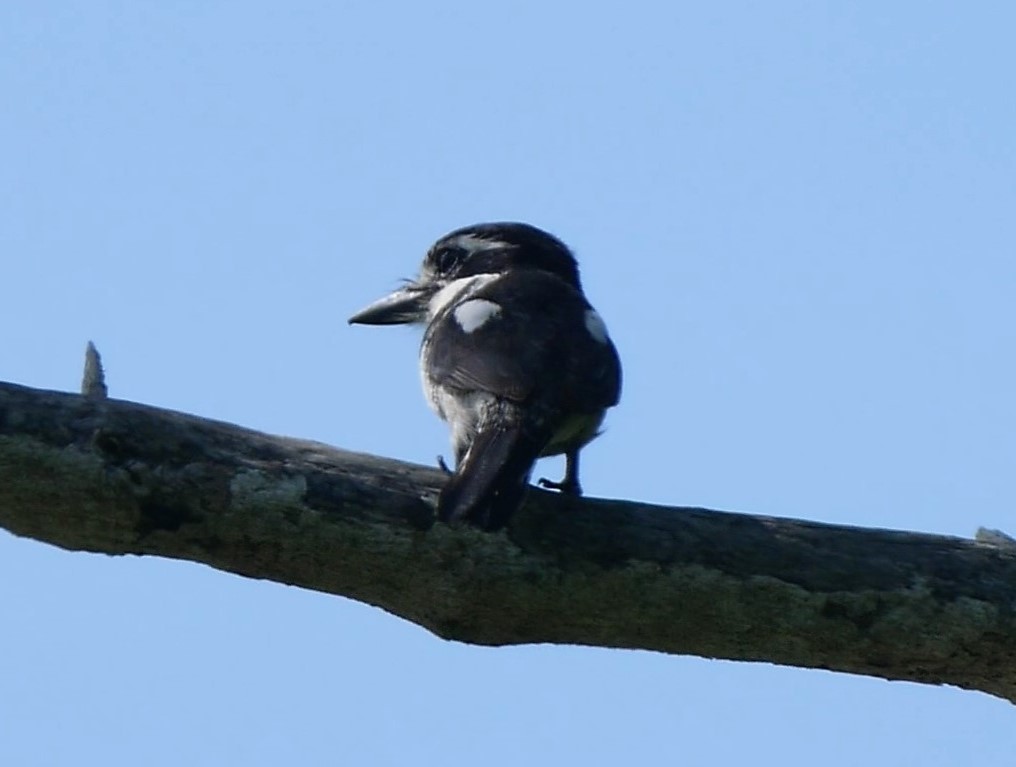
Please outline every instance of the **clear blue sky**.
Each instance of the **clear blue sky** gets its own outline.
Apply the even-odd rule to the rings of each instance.
[[[625,363],[625,398],[584,460],[584,486],[595,495],[969,536],[981,525],[1016,531],[1016,101],[1012,3],[445,3],[6,2],[0,5],[0,380],[74,391],[88,338],[101,348],[112,395],[430,465],[448,438],[419,393],[413,330],[346,327],[346,316],[414,272],[432,239],[477,220],[522,219],[553,230],[577,250],[589,296],[606,319]],[[1013,707],[983,694],[762,665],[570,647],[476,648],[442,641],[373,607],[178,562],[69,553],[0,532],[0,763],[7,765],[547,764],[1012,765],[1016,746]]]

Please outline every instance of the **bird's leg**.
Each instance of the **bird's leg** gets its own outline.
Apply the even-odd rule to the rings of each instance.
[[[461,465],[468,449],[468,444],[453,444],[453,448],[455,455],[455,464],[456,468]],[[451,475],[455,473],[449,466],[442,455],[437,455],[437,463],[440,470],[447,475]]]
[[[557,490],[563,494],[577,496],[582,496],[582,489],[578,479],[579,467],[579,450],[574,450],[566,454],[566,468],[565,477],[559,482],[552,481],[546,478],[541,478],[538,483],[540,487]]]

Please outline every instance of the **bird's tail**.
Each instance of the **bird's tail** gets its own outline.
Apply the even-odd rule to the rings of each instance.
[[[497,530],[504,526],[523,501],[532,467],[545,444],[545,440],[518,425],[499,423],[491,423],[480,429],[463,458],[441,492],[438,504],[438,517],[445,522],[466,521],[485,530]]]

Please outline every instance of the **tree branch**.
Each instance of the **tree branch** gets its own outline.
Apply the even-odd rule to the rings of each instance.
[[[535,489],[506,533],[490,534],[433,523],[434,502],[444,476],[436,470],[255,432],[227,424],[122,401],[36,390],[0,383],[0,525],[14,533],[70,549],[119,554],[150,554],[202,562],[219,569],[336,594],[376,605],[449,639],[492,645],[545,642],[632,648],[816,668],[981,690],[1016,703],[1016,549],[999,543],[617,501],[566,498]]]

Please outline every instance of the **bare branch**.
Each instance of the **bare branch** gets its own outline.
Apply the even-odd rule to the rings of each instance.
[[[544,642],[650,649],[669,653],[770,662],[981,690],[1016,702],[1016,551],[992,538],[981,541],[617,501],[563,498],[536,489],[507,532],[494,535],[433,524],[434,499],[444,478],[440,471],[289,439],[150,407],[0,384],[0,525],[15,533],[71,549],[120,554],[153,554],[202,562],[220,569],[337,594],[382,607],[446,638],[491,645]]]

